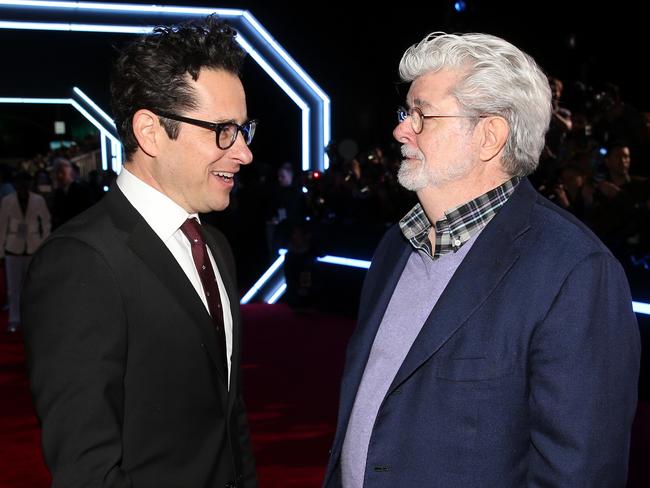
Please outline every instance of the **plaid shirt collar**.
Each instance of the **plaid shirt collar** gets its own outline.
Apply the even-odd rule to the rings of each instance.
[[[453,209],[446,211],[444,217],[435,223],[435,245],[433,249],[428,236],[432,226],[419,202],[399,223],[402,232],[415,249],[424,251],[434,260],[445,254],[456,251],[474,235],[484,228],[506,202],[513,192],[520,179],[516,176],[501,185],[474,199]]]

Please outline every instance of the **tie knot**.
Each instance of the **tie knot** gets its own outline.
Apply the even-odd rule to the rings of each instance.
[[[203,241],[200,231],[200,224],[195,218],[189,218],[181,225],[180,229],[190,241],[193,244],[204,242]]]

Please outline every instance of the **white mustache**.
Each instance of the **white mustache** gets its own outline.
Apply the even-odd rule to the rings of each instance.
[[[419,149],[413,148],[412,148],[406,145],[402,145],[401,148],[401,153],[404,158],[417,159],[421,161],[424,159],[424,155]]]

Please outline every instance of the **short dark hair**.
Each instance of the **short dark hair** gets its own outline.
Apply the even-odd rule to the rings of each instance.
[[[118,133],[123,144],[127,161],[139,147],[132,130],[132,116],[139,110],[145,108],[155,111],[175,112],[181,110],[196,108],[196,100],[193,90],[188,81],[186,74],[197,80],[201,69],[206,68],[227,71],[239,77],[245,54],[235,40],[237,34],[235,30],[212,14],[202,21],[190,21],[171,26],[156,27],[152,34],[142,36],[122,50],[115,64],[111,84],[111,104]],[[179,122],[161,118],[161,122],[170,138],[175,139],[178,135]]]

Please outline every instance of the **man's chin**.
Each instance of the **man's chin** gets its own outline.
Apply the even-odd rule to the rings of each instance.
[[[224,210],[228,207],[230,203],[230,198],[222,199],[216,201],[206,202],[205,209],[199,210],[199,213],[219,212]]]
[[[419,182],[420,178],[409,175],[404,175],[398,174],[398,181],[401,186],[407,190],[416,192],[422,189],[427,186],[425,182],[420,181]]]

